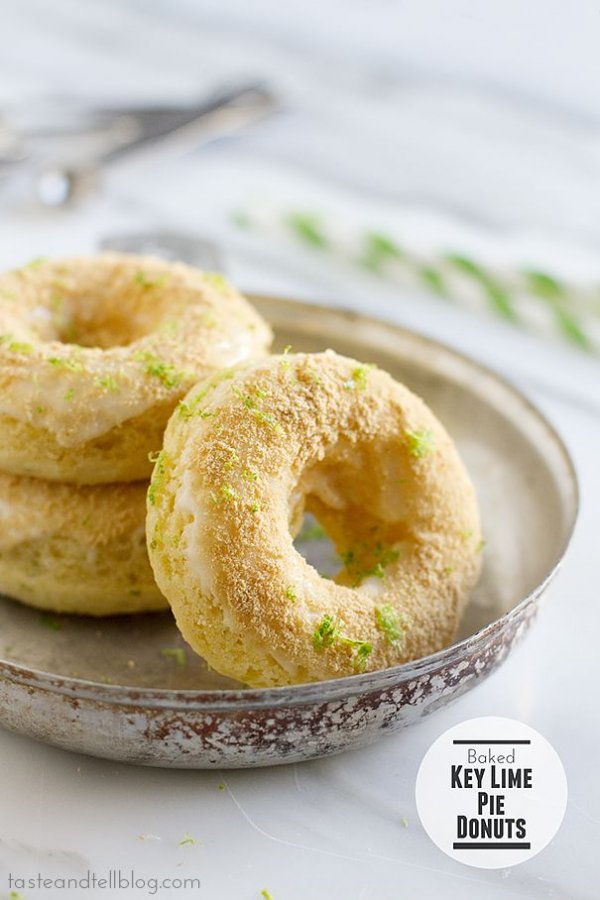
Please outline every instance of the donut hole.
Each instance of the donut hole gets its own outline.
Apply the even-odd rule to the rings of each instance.
[[[340,568],[340,559],[333,542],[323,526],[312,513],[305,513],[299,530],[294,540],[294,547],[306,561],[310,565],[324,578],[333,578],[338,572]]]
[[[388,446],[378,444],[376,452],[372,444],[361,445],[350,441],[339,441],[328,458],[321,460],[303,474],[296,493],[303,498],[303,508],[320,531],[322,539],[305,559],[322,574],[345,586],[358,587],[367,582],[373,585],[384,584],[390,568],[399,563],[410,538],[409,525],[406,521],[402,487],[405,482],[403,455],[392,440]],[[323,565],[324,543],[327,548],[326,566]],[[319,560],[319,565],[313,565],[312,558]]]
[[[32,335],[43,341],[57,341],[65,344],[100,349],[127,346],[162,328],[177,329],[177,315],[185,304],[186,291],[179,285],[169,283],[169,276],[161,265],[142,270],[135,264],[119,261],[112,267],[99,268],[96,264],[59,267],[48,278],[42,267],[36,275],[36,281],[30,284],[26,307],[28,314],[27,326],[31,329]]]
[[[143,298],[134,305],[127,301],[129,297],[106,290],[93,294],[58,297],[53,301],[53,318],[54,332],[53,339],[65,344],[102,349],[127,346],[145,337],[157,329],[167,318],[167,304],[157,299]]]

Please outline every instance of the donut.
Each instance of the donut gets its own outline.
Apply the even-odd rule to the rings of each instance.
[[[147,453],[161,446],[163,430],[176,403],[198,379],[266,351],[272,338],[269,327],[240,294],[216,273],[205,273],[182,264],[132,255],[110,254],[36,263],[0,276],[0,469],[10,473],[81,484],[109,483],[148,478],[152,469]]]
[[[388,667],[433,653],[451,642],[480,567],[481,536],[475,491],[454,445],[444,428],[420,399],[381,370],[328,351],[320,354],[285,354],[247,365],[229,376],[206,381],[192,389],[171,418],[149,488],[147,526],[150,559],[157,583],[170,603],[183,638],[217,670],[252,686],[274,686],[334,678]],[[297,551],[292,540],[308,510],[326,530],[340,558],[340,571],[333,580],[322,577]]]
[[[113,485],[77,486],[0,473],[0,593],[42,610],[100,616],[164,609],[168,605],[157,588],[148,559],[145,537],[145,506],[146,482]]]

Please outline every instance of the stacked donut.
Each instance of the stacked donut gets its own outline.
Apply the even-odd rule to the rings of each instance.
[[[271,330],[249,304],[219,276],[150,258],[113,254],[59,261],[41,261],[0,276],[0,592],[34,606],[52,611],[104,615],[159,609],[167,606],[150,569],[145,536],[145,497],[155,458],[161,450],[165,426],[178,401],[201,379],[268,351]]]

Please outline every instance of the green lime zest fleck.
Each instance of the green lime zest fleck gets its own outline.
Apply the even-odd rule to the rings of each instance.
[[[178,666],[183,667],[186,665],[186,653],[184,648],[176,648],[166,647],[161,649],[160,654],[165,658],[173,658]]]
[[[355,668],[359,671],[363,671],[366,666],[367,660],[372,651],[372,646],[370,642],[351,638],[342,634],[338,623],[333,616],[326,614],[323,617],[319,625],[315,630],[313,634],[313,646],[317,651],[321,651],[336,642],[349,646],[353,649]]]
[[[287,220],[288,224],[296,234],[299,237],[306,243],[314,247],[320,248],[324,248],[328,245],[328,241],[322,230],[321,223],[318,217],[308,213],[298,212],[294,212],[289,215]]]
[[[135,359],[145,363],[145,374],[158,378],[165,387],[169,389],[179,386],[185,377],[185,373],[178,372],[172,363],[167,363],[155,354],[148,352],[136,354]]]
[[[217,505],[219,504],[226,503],[239,499],[239,494],[233,486],[229,484],[222,484],[218,491],[211,491],[210,496],[212,502]]]
[[[466,543],[467,542],[473,537],[473,531],[470,529],[465,529],[460,532],[459,533],[461,540]]]
[[[202,409],[199,404],[205,396],[205,392],[201,392],[201,393],[188,402],[183,400],[180,401],[177,408],[179,417],[186,421],[193,417],[197,417],[203,419],[209,418],[215,415],[215,413]]]
[[[144,288],[153,288],[162,286],[168,281],[168,277],[165,273],[155,278],[149,277],[143,270],[139,270],[134,274],[133,282]]]
[[[385,547],[380,541],[373,546],[362,544],[340,555],[341,560],[349,575],[354,578],[353,587],[359,586],[365,578],[372,577],[383,579],[386,573],[386,568],[400,558],[401,552],[397,547]]]
[[[409,819],[403,816],[400,820],[401,825],[405,828],[408,828],[409,824]]]
[[[46,408],[44,406],[40,405],[36,405],[35,408],[35,412],[38,414],[43,414],[46,410]]]
[[[229,501],[238,499],[238,492],[229,484],[223,484],[220,489],[220,494],[224,501]]]
[[[260,893],[261,898],[263,898],[263,900],[274,900],[274,899],[271,893],[268,889],[264,888],[263,888]]]
[[[189,833],[186,833],[183,838],[179,842],[179,846],[189,845],[193,845],[197,843],[196,839],[192,837]]]
[[[230,470],[237,466],[240,462],[240,458],[235,449],[231,449],[229,455],[228,461],[224,463],[224,467],[226,470]]]
[[[253,514],[257,514],[260,510],[260,505],[257,501],[253,501],[250,505],[250,510]]]
[[[64,399],[67,402],[72,402],[74,398],[75,394],[75,390],[71,387],[65,392]]]
[[[274,431],[278,433],[283,433],[283,429],[280,423],[276,420],[272,414],[263,410],[257,406],[257,401],[265,398],[268,394],[258,388],[254,388],[254,396],[249,393],[245,393],[233,385],[233,391],[235,395],[258,421],[265,424]]]
[[[313,646],[317,652],[332,645],[339,636],[339,626],[335,619],[330,614],[325,614],[313,634]]]
[[[48,363],[57,368],[64,368],[71,371],[83,371],[83,364],[78,360],[67,357],[48,357]]]
[[[224,791],[226,790],[226,786],[225,783],[222,782],[217,785],[219,791]]]
[[[284,594],[285,598],[294,604],[297,600],[297,595],[294,589],[291,585],[288,585],[285,590]]]
[[[356,639],[352,639],[343,635],[339,635],[339,642],[353,648],[354,654],[354,666],[357,671],[364,671],[368,658],[372,652],[372,644],[369,642]]]
[[[190,399],[185,401],[180,401],[178,408],[178,415],[185,420],[195,415],[199,415],[202,418],[206,418],[214,414],[212,413],[204,412],[200,407],[201,402],[206,398],[208,394],[218,386],[223,381],[232,379],[235,375],[232,369],[227,369],[220,372],[209,381],[208,384]]]
[[[318,385],[322,385],[322,381],[321,379],[312,367],[307,367],[305,370],[305,374],[308,379]]]
[[[109,392],[113,393],[118,391],[118,385],[116,379],[112,375],[108,375],[103,377],[98,377],[96,380],[96,384],[100,387],[104,388]]]
[[[41,625],[51,630],[57,631],[62,629],[64,623],[59,619],[49,614],[41,614],[39,620]]]
[[[288,344],[284,348],[282,353],[282,357],[279,361],[280,366],[284,369],[289,370],[291,366],[291,361],[287,358],[291,352],[292,346]]]
[[[476,552],[481,553],[482,553],[486,545],[486,540],[482,537],[478,542],[476,549]]]
[[[272,414],[261,410],[256,409],[252,411],[255,418],[259,421],[265,424],[270,428],[277,433],[283,433],[283,429],[280,423],[276,420]]]
[[[428,429],[421,429],[417,430],[405,430],[409,454],[416,459],[420,459],[425,457],[434,450],[434,438],[432,432]]]
[[[155,464],[150,484],[147,493],[147,498],[150,505],[155,505],[158,492],[160,489],[162,480],[166,470],[167,455],[164,449],[158,452],[158,454],[154,453],[149,454],[149,461]]]
[[[47,257],[43,256],[38,256],[27,263],[21,268],[28,269],[35,269],[41,266],[47,261]]]
[[[403,641],[408,625],[408,620],[402,615],[397,612],[391,604],[387,603],[375,608],[375,623],[378,630],[382,632],[390,643],[395,646],[399,645]]]
[[[258,480],[258,474],[254,471],[248,468],[244,468],[242,471],[242,478],[247,481],[253,483]]]
[[[384,549],[381,544],[377,544],[375,550],[375,554],[379,557],[372,567],[365,570],[362,574],[363,577],[376,577],[382,579],[385,577],[385,571],[386,567],[395,562],[400,558],[400,550],[396,548],[390,548]]]
[[[31,354],[33,351],[33,345],[29,343],[16,341],[11,341],[13,342],[9,343],[7,349],[11,352],[25,354]]]
[[[223,274],[218,272],[204,272],[204,278],[212,284],[218,289],[222,291],[229,289],[229,284],[227,280]]]
[[[376,366],[372,365],[361,365],[353,370],[350,378],[344,382],[343,387],[348,390],[359,390],[364,391],[367,386],[368,373]]]
[[[25,900],[25,899],[24,895],[20,892],[19,891],[11,890],[8,895],[8,900]]]

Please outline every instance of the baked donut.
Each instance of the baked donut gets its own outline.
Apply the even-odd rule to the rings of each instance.
[[[272,686],[332,678],[394,665],[438,651],[454,638],[457,624],[480,569],[480,528],[474,488],[447,432],[421,400],[384,372],[328,351],[320,354],[283,355],[249,365],[227,378],[210,380],[192,389],[170,420],[149,491],[147,526],[150,559],[159,586],[170,603],[183,636],[216,670],[253,686]],[[334,580],[323,578],[297,551],[292,542],[306,510],[312,512],[331,538],[342,563]]]
[[[164,427],[176,403],[199,378],[252,356],[265,354],[271,340],[271,330],[245,299],[226,283],[222,276],[151,258],[114,254],[41,263],[3,274],[0,283],[0,470],[54,480],[92,484],[148,478],[152,469],[147,453],[161,446]]]
[[[145,498],[147,483],[88,486],[77,486],[0,473],[0,592],[31,606],[55,612],[102,616],[164,609],[167,604],[157,587],[149,564],[145,539]]]

